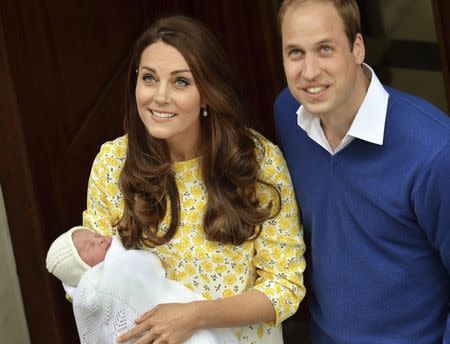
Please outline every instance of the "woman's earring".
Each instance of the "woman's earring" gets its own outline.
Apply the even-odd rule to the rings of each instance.
[[[202,113],[203,117],[207,117],[208,116],[208,112],[206,108],[206,104],[203,108]]]

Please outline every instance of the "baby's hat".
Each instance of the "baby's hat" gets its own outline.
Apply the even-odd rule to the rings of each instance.
[[[58,237],[51,245],[47,254],[46,265],[47,270],[63,282],[68,285],[75,287],[77,286],[82,276],[90,267],[90,266],[83,261],[79,255],[77,250],[73,243],[72,236],[73,232],[80,229],[87,229],[84,227],[78,226],[72,228]]]

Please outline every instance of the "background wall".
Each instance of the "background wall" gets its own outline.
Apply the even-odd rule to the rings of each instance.
[[[1,306],[0,317],[0,343],[7,343],[8,341],[17,344],[26,344],[30,343],[23,305],[12,247],[11,243],[7,217],[3,199],[3,194],[0,186],[0,277],[0,302]]]
[[[374,0],[367,3],[366,11],[362,14],[367,18],[365,24],[367,51],[367,61],[376,67],[385,83],[407,92],[419,95],[428,100],[444,111],[448,111],[443,69],[443,65],[445,61],[441,61],[439,42],[437,38],[435,17],[433,11],[433,2],[429,0]]]

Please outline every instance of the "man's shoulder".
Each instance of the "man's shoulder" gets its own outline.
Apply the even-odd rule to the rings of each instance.
[[[400,118],[409,121],[404,124],[410,125],[408,126],[417,125],[422,129],[431,128],[439,132],[440,131],[447,133],[450,131],[450,118],[448,115],[428,101],[418,96],[413,95],[394,88],[385,86],[385,88],[389,95],[388,113],[398,113],[402,115]]]
[[[295,100],[290,91],[288,87],[285,87],[284,89],[280,91],[277,97],[276,102],[280,102],[288,100]]]
[[[387,141],[409,143],[406,145],[399,145],[407,149],[417,158],[420,156],[426,161],[430,162],[450,145],[450,117],[429,102],[424,99],[390,87],[385,87],[389,94],[389,101],[387,113],[385,136],[387,134]]]
[[[279,93],[275,101],[274,106],[275,112],[276,114],[280,112],[284,111],[287,109],[295,109],[295,111],[299,108],[300,104],[299,103],[292,95],[288,87],[286,87]]]

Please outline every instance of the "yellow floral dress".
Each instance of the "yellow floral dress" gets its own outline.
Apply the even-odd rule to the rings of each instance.
[[[250,240],[239,246],[219,243],[207,240],[203,231],[202,220],[208,196],[200,172],[200,158],[173,163],[174,170],[180,198],[180,224],[173,239],[164,245],[149,249],[159,257],[166,270],[168,278],[181,282],[190,289],[208,299],[227,297],[241,293],[250,288],[254,288],[264,293],[271,301],[276,312],[276,322],[257,324],[236,329],[241,343],[283,343],[281,327],[281,322],[296,311],[305,293],[303,282],[303,272],[305,268],[303,234],[299,221],[298,210],[290,178],[285,161],[278,147],[258,134],[260,141],[257,145],[258,158],[261,167],[260,178],[277,187],[281,195],[282,209],[275,218],[269,219],[263,224],[261,234],[254,240]],[[128,138],[124,136],[103,145],[93,164],[88,187],[87,209],[83,214],[83,225],[105,235],[113,235],[115,231],[113,224],[122,216],[124,205],[123,196],[119,188],[119,176],[125,160]],[[257,190],[259,199],[266,205],[273,196],[273,191],[262,185],[258,185]],[[161,225],[161,229],[167,228],[171,219],[166,215]]]

